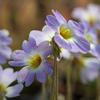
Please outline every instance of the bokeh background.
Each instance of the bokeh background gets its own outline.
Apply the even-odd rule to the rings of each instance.
[[[45,22],[46,15],[51,14],[51,10],[54,9],[55,9],[61,12],[63,16],[67,19],[71,18],[71,13],[74,8],[79,6],[84,7],[88,4],[91,3],[100,4],[100,0],[0,0],[0,29],[6,29],[10,31],[10,34],[13,39],[13,43],[11,46],[13,50],[22,48],[21,47],[21,44],[23,40],[27,39],[28,37],[29,32],[34,29],[37,30],[37,29],[41,30],[45,23],[44,20]],[[41,84],[40,84],[36,82],[30,87],[25,89],[21,96],[17,98],[9,99],[10,100],[42,100],[40,99],[36,99],[34,95],[38,95],[36,96],[39,97],[39,92],[41,89]],[[86,89],[87,89],[90,91],[91,91],[91,87],[92,89],[93,87],[92,92],[88,92],[86,93],[88,94],[84,96],[91,95],[92,95],[91,98],[83,99],[81,99],[81,96],[83,96],[84,91],[82,86],[80,82],[77,82],[75,93],[75,96],[73,100],[95,100],[95,93],[93,89],[95,89],[93,85],[94,84],[90,84],[93,86],[88,87],[87,85]],[[60,87],[60,91],[62,94],[66,94],[65,87],[66,80],[65,80],[63,76],[61,79],[62,81],[59,87]],[[58,66],[61,66],[65,63],[63,62]],[[61,100],[63,100],[62,98]]]

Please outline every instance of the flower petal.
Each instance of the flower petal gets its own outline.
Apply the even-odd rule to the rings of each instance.
[[[17,61],[9,61],[9,64],[12,66],[18,66],[16,67],[21,66],[25,66],[27,64],[23,61],[19,61],[21,60]]]
[[[7,88],[7,92],[6,96],[9,98],[19,96],[21,91],[22,91],[23,87],[23,85],[22,84],[18,84]]]
[[[45,83],[46,81],[46,73],[43,71],[38,71],[36,74],[37,80],[41,83]]]
[[[25,80],[25,86],[27,87],[31,85],[34,80],[34,73],[35,72],[31,71],[27,74],[27,76]]]
[[[3,71],[2,76],[2,80],[1,80],[4,85],[7,86],[9,85],[16,80],[16,73],[14,73],[12,68],[7,68]]]

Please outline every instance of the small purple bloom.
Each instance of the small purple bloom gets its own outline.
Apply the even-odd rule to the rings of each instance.
[[[9,47],[10,43],[11,45],[12,40],[9,36],[9,32],[6,30],[0,30],[0,64],[2,64],[6,63],[6,60],[9,59],[12,52],[12,51]]]
[[[87,82],[93,81],[99,76],[100,64],[99,60],[95,58],[86,58],[88,59],[84,59],[84,67],[81,71],[81,79],[83,83],[89,83]]]
[[[89,4],[89,6],[88,4],[86,8],[79,7],[74,9],[72,15],[73,17],[81,20],[81,21],[85,21],[89,22],[91,26],[92,26],[98,30],[100,30],[100,15],[99,17],[100,10],[100,6],[92,4]]]
[[[50,56],[52,53],[52,49],[48,42],[44,41],[46,42],[42,42],[38,45],[36,45],[36,41],[31,37],[30,36],[28,41],[25,40],[22,45],[23,50],[17,50],[14,52],[13,52],[11,57],[13,61],[11,61],[8,63],[12,66],[20,66],[24,67],[18,72],[18,81],[21,82],[25,82],[25,86],[27,86],[31,85],[34,80],[35,75],[37,79],[37,80],[42,83],[44,83],[46,80],[47,75],[51,75],[52,74],[52,70],[51,65],[48,61],[47,59],[49,55]]]
[[[89,42],[85,39],[84,34],[84,29],[81,24],[82,23],[78,23],[74,21],[70,20],[67,22],[65,18],[57,11],[52,10],[52,11],[54,15],[53,17],[53,15],[49,15],[47,16],[47,20],[45,21],[48,26],[52,28],[55,32],[56,33],[54,37],[55,42],[57,43],[60,48],[63,48],[75,53],[82,52],[82,53],[86,53],[90,50],[90,46]]]
[[[0,67],[0,98],[2,98],[2,100],[6,100],[6,98],[4,97],[10,98],[14,97],[19,96],[21,91],[22,91],[23,87],[23,85],[21,84],[17,84],[13,86],[10,85],[17,79],[17,73],[14,72],[13,69],[9,68],[7,68],[3,70],[1,66]]]

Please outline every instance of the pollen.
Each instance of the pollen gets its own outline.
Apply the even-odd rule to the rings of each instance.
[[[72,37],[72,35],[71,30],[62,25],[60,28],[60,34],[64,39],[68,39]]]
[[[93,37],[92,39],[91,35],[87,34],[85,34],[85,38],[91,43],[93,43]]]
[[[37,54],[35,55],[30,59],[28,63],[29,63],[29,67],[30,66],[34,69],[38,68],[40,65],[42,61],[42,59],[40,55]]]
[[[4,96],[6,92],[6,87],[4,85],[0,84],[0,96]]]

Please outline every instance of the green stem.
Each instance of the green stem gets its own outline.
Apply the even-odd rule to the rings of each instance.
[[[54,98],[56,98],[53,100],[57,100],[58,96],[58,73],[57,62],[57,58],[58,57],[54,56],[54,87],[55,91],[54,96],[55,94]]]
[[[53,89],[51,90],[54,90],[50,92],[52,92],[52,96],[51,100],[57,100],[58,98],[58,73],[57,60],[58,52],[58,48],[55,42],[54,41],[53,39],[52,43],[53,49],[54,63],[54,68],[53,81],[52,83],[53,87],[52,85]]]
[[[0,100],[4,100],[4,97],[2,96],[0,96]]]
[[[99,75],[97,81],[97,93],[98,91],[97,96],[97,100],[100,100],[100,69],[99,71]]]
[[[66,100],[72,100],[72,94],[71,81],[71,62],[70,62],[67,67],[67,71],[66,75],[67,81],[67,94],[66,97],[67,95]]]
[[[46,95],[47,97],[46,93],[46,89],[45,84],[42,84],[42,100],[46,100]]]

